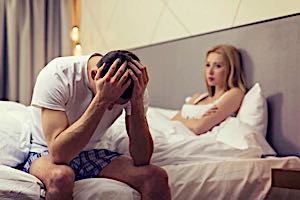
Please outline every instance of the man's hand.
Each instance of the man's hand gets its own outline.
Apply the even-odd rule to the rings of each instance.
[[[134,85],[131,101],[132,105],[133,104],[137,102],[143,102],[143,98],[149,79],[146,67],[139,62],[134,60],[131,60],[133,61],[128,64],[130,68],[129,70],[128,70],[132,79],[134,81]]]
[[[101,76],[101,71],[102,71],[105,64],[98,69],[96,75],[94,79],[96,90],[96,97],[98,94],[99,100],[99,101],[103,101],[112,104],[120,98],[120,97],[130,84],[131,80],[127,80],[127,79],[129,75],[129,71],[128,70],[124,73],[125,69],[126,71],[127,62],[123,63],[115,74],[114,73],[120,60],[116,59],[106,74],[102,79]]]

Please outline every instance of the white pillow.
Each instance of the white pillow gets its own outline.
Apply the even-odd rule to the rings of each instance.
[[[267,129],[268,117],[267,106],[266,101],[262,94],[262,91],[260,86],[257,82],[246,94],[244,98],[238,113],[237,118],[242,122],[248,125],[256,131],[254,132],[261,134],[265,137],[266,135]]]
[[[0,119],[0,164],[9,166],[14,167],[24,162],[25,159],[27,158],[30,146],[30,124],[31,120],[30,113],[26,106],[15,102],[4,101],[0,101],[0,114],[1,112]]]
[[[265,138],[262,134],[256,134],[255,130],[250,126],[233,117],[230,117],[220,124],[220,128],[219,128],[217,137],[217,141],[224,143],[233,147],[237,149],[243,150],[248,152],[259,157],[263,155],[276,155],[276,153],[272,148],[267,142]]]

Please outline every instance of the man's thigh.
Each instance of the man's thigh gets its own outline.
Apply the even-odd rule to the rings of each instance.
[[[108,178],[120,181],[125,183],[129,185],[133,188],[139,190],[142,185],[147,177],[151,174],[151,171],[156,168],[160,168],[153,165],[138,166],[134,166],[133,161],[132,159],[126,156],[118,156],[120,157],[116,158],[109,164],[99,173],[99,177]]]

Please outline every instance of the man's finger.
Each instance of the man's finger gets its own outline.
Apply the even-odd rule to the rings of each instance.
[[[107,81],[110,80],[114,73],[116,69],[118,64],[120,61],[120,59],[116,59],[110,67],[110,68],[104,77],[104,79],[105,77]]]
[[[143,65],[139,62],[133,59],[130,61],[141,70],[144,66],[145,65]]]
[[[128,64],[131,70],[131,72],[135,74],[135,78],[136,76],[139,82],[140,81],[141,84],[144,84],[144,79],[142,71],[135,65],[134,64],[130,62],[129,64]]]
[[[120,80],[120,79],[123,75],[126,69],[127,65],[127,61],[123,62],[122,64],[113,77],[113,79],[117,80],[115,81],[119,80]]]
[[[97,80],[101,77],[101,73],[105,65],[105,63],[103,63],[101,67],[99,67],[96,74],[94,79]]]
[[[132,80],[130,78],[127,82],[124,82],[126,83],[121,86],[123,92],[122,93],[128,88]]]
[[[128,70],[130,75],[134,82],[138,83],[138,78],[135,74],[130,68],[129,70]]]
[[[142,71],[136,66],[136,65],[131,62],[128,63],[129,66],[135,73],[140,72]]]
[[[149,79],[149,77],[147,71],[146,66],[145,66],[139,62],[135,60],[131,60],[133,61],[129,63],[130,65],[133,69],[133,70],[136,69],[140,70],[142,75],[142,77],[144,84],[148,83]],[[136,70],[135,71],[136,73]]]
[[[121,77],[119,81],[119,84],[122,85],[126,82],[129,76],[129,70],[126,70],[126,71]]]
[[[148,83],[149,79],[148,72],[147,73],[147,69],[144,65],[143,75],[144,73],[145,79],[145,83]]]

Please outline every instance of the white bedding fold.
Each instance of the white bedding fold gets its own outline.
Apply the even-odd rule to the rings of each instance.
[[[259,135],[254,133],[251,128],[248,127],[240,122],[235,118],[231,117],[227,119],[221,124],[205,134],[198,136],[185,127],[182,123],[170,120],[170,118],[175,111],[161,109],[150,107],[147,114],[148,122],[154,142],[154,151],[151,162],[160,166],[172,164],[176,164],[196,162],[202,162],[222,160],[228,160],[234,158],[259,158],[263,155],[274,155],[275,153],[271,147],[267,143],[264,138]],[[100,145],[101,146],[128,155],[128,138],[125,129],[124,117],[120,117],[106,134],[105,138]]]

